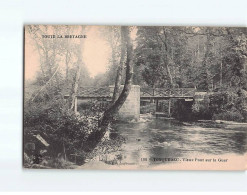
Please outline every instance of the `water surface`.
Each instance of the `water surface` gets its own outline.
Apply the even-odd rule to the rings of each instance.
[[[200,127],[199,125],[185,124],[179,121],[160,118],[152,118],[147,122],[116,124],[114,126],[115,131],[113,134],[123,135],[126,139],[126,143],[123,144],[120,152],[123,156],[122,162],[133,163],[139,163],[147,160],[149,164],[161,163],[161,162],[153,160],[157,158],[178,158],[198,156],[211,155],[227,155],[235,154],[243,155],[247,150],[247,128],[245,127],[236,129],[226,128],[210,128]]]

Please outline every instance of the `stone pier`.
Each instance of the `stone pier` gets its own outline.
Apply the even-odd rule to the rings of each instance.
[[[132,85],[131,88],[131,90],[125,102],[121,108],[120,107],[119,113],[118,115],[119,119],[124,120],[130,120],[134,119],[138,121],[140,116],[140,86],[138,85]],[[112,94],[115,86],[110,86],[111,92]],[[121,87],[121,91],[123,88],[123,84]]]

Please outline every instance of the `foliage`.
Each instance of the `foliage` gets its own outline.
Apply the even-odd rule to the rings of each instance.
[[[195,119],[210,119],[221,120],[242,121],[246,121],[246,114],[244,105],[245,106],[246,105],[245,101],[246,98],[244,94],[236,92],[232,90],[228,89],[228,92],[227,90],[211,93],[207,99],[206,97],[203,101],[197,102],[197,101],[193,103],[192,109]]]
[[[209,106],[209,99],[205,99],[199,102],[195,101],[192,106],[193,119],[194,117],[196,120],[203,119],[207,120],[212,119],[212,114],[211,110]]]
[[[54,155],[65,152],[67,155],[71,154],[76,153],[84,148],[85,141],[87,137],[92,131],[96,131],[98,128],[98,123],[94,119],[87,116],[83,116],[77,115],[67,109],[63,100],[58,99],[56,100],[52,100],[44,104],[43,102],[39,103],[30,103],[26,108],[24,114],[24,134],[31,134],[37,132],[41,132],[44,134],[48,135],[49,142],[52,146],[51,147]]]
[[[244,120],[244,119],[240,112],[235,110],[236,111],[228,111],[217,114],[214,114],[212,118],[214,120],[223,120],[232,121],[243,122]]]
[[[193,102],[186,102],[183,100],[178,99],[173,102],[173,110],[172,115],[173,117],[178,119],[182,121],[190,121],[195,119],[191,117],[193,116],[192,113],[192,108]]]

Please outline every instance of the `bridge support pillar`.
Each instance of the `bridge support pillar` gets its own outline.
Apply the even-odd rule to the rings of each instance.
[[[121,120],[130,120],[134,119],[138,121],[140,116],[140,86],[138,85],[132,85],[131,88],[131,90],[125,102],[122,107],[121,107],[119,111],[118,118]],[[114,86],[110,86],[110,89],[113,94]],[[120,89],[122,90],[123,88],[123,84]]]

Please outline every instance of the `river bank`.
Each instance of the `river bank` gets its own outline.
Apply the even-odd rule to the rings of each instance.
[[[237,122],[233,121],[219,120],[197,120],[199,121],[189,122],[183,122],[184,125],[188,126],[197,125],[201,127],[210,128],[216,128],[231,129],[242,130],[246,130],[247,132],[247,123]]]

